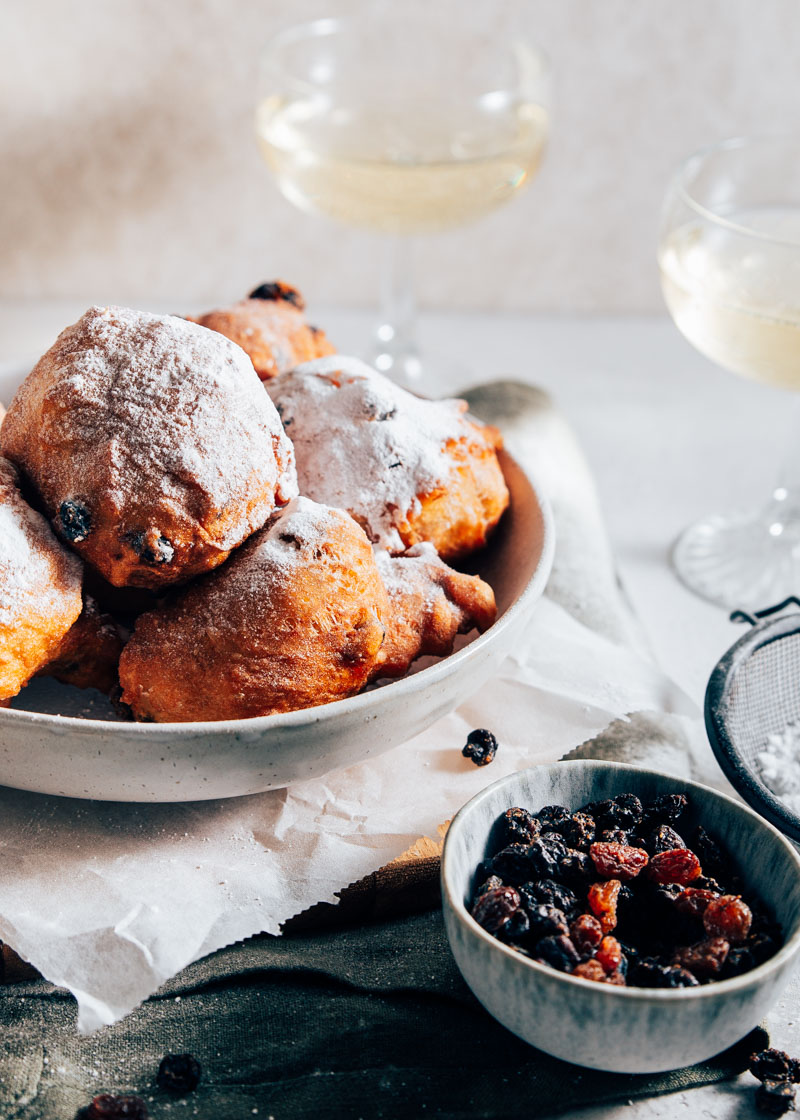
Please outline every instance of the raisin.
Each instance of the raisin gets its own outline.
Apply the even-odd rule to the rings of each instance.
[[[528,914],[524,909],[519,908],[510,915],[500,928],[497,935],[504,940],[509,941],[521,941],[525,939],[530,932],[531,926]]]
[[[670,825],[660,824],[650,833],[647,844],[648,850],[651,854],[658,854],[669,850],[686,848],[687,846],[681,837]]]
[[[156,1079],[157,1083],[160,1088],[176,1094],[183,1094],[193,1091],[199,1083],[202,1071],[201,1065],[191,1054],[167,1054],[160,1063]]]
[[[626,974],[620,969],[619,969],[606,976],[606,983],[615,986],[627,986]]]
[[[490,875],[477,889],[475,892],[475,901],[481,895],[486,893],[489,891],[498,889],[504,886],[502,881],[497,875]]]
[[[598,841],[603,842],[612,842],[627,845],[630,843],[632,834],[630,830],[626,830],[615,828],[611,829],[605,829],[601,831],[597,837]]]
[[[582,811],[586,812],[595,817],[599,829],[612,829],[617,828],[628,830],[636,827],[641,821],[643,817],[643,808],[640,799],[632,794],[621,794],[616,797],[585,806]]]
[[[594,867],[588,854],[577,850],[569,849],[558,863],[558,875],[567,882],[579,888],[584,889],[588,883],[594,876]]]
[[[574,920],[570,928],[570,937],[578,951],[583,954],[592,952],[600,943],[603,938],[603,931],[600,923],[593,915],[583,914]]]
[[[719,897],[715,892],[700,888],[686,887],[675,897],[674,904],[678,912],[694,917],[701,918],[709,903]]]
[[[578,964],[572,971],[572,975],[577,976],[592,981],[601,983],[606,981],[606,973],[602,966],[597,961],[592,959]]]
[[[305,303],[300,293],[289,285],[281,281],[262,284],[249,293],[248,299],[271,301],[286,301],[300,310],[304,309]]]
[[[664,965],[651,959],[644,959],[638,963],[634,972],[634,983],[638,986],[656,988],[677,988],[698,986],[699,982],[691,972],[684,968],[672,965]]]
[[[490,862],[491,874],[498,876],[505,882],[515,886],[531,878],[535,872],[530,859],[530,845],[522,844],[511,844],[496,854]]]
[[[795,1091],[789,1081],[781,1080],[765,1079],[756,1092],[756,1105],[759,1110],[768,1114],[781,1115],[788,1111],[795,1111]]]
[[[148,1120],[149,1114],[144,1101],[135,1096],[114,1096],[110,1094],[102,1094],[93,1098],[92,1102],[77,1115],[84,1120]]]
[[[526,810],[517,806],[506,811],[501,819],[501,828],[507,843],[523,843],[527,844],[539,834],[540,828],[538,821]]]
[[[702,875],[693,881],[693,887],[711,892],[717,895],[727,893],[718,881],[706,875]]]
[[[578,900],[575,894],[568,887],[549,878],[544,878],[534,882],[527,882],[521,885],[519,889],[523,904],[528,910],[538,904],[546,904],[565,913],[568,917],[576,912],[579,908]]]
[[[545,937],[558,936],[570,934],[566,917],[563,911],[547,904],[539,904],[527,910],[532,937],[538,941]]]
[[[82,542],[89,536],[92,526],[90,512],[84,504],[76,500],[72,499],[62,502],[59,508],[59,519],[62,536],[68,541],[74,543]]]
[[[645,850],[621,844],[598,842],[591,845],[590,855],[598,874],[606,878],[612,878],[627,881],[633,879],[647,866],[649,858]]]
[[[622,958],[622,952],[620,944],[614,937],[609,936],[605,936],[602,940],[598,949],[594,957],[608,974],[617,971],[620,965]]]
[[[707,873],[712,876],[719,877],[724,880],[730,876],[732,872],[731,862],[720,846],[702,826],[698,826],[692,836],[692,848],[698,855]]]
[[[544,938],[537,943],[535,950],[536,958],[550,965],[560,971],[569,972],[580,962],[580,957],[569,937],[563,935]]]
[[[489,764],[494,760],[498,745],[495,736],[486,729],[476,729],[469,734],[465,745],[462,749],[462,755],[471,760],[476,766],[484,766]]]
[[[559,830],[565,841],[570,848],[582,851],[586,851],[595,840],[596,828],[594,819],[586,813],[576,812],[565,822],[561,826]]]
[[[144,563],[155,565],[166,564],[171,562],[174,556],[174,548],[170,541],[157,530],[152,528],[146,531],[132,531],[126,534],[125,538],[133,550]]]
[[[567,854],[567,847],[560,838],[552,839],[536,838],[529,846],[529,855],[530,869],[534,874],[528,874],[528,878],[558,878],[560,867]]]
[[[757,933],[749,936],[743,947],[751,954],[755,962],[754,966],[763,963],[776,953],[780,944],[780,937],[773,937],[773,935]]]
[[[538,812],[535,815],[540,823],[542,831],[553,831],[560,832],[563,825],[570,821],[571,817],[570,811],[562,805],[550,805],[544,807]]]
[[[508,886],[489,891],[479,896],[474,904],[471,912],[474,919],[489,933],[496,933],[520,906],[520,897],[516,890]]]
[[[730,943],[722,937],[714,937],[677,950],[674,957],[674,963],[689,970],[698,978],[707,979],[717,976],[721,971],[728,955],[730,948]]]
[[[758,962],[752,952],[746,947],[743,946],[731,948],[722,971],[721,978],[729,978],[741,975],[750,971],[757,966]]]
[[[698,857],[687,848],[677,848],[658,853],[651,858],[648,870],[648,875],[651,880],[657,883],[686,885],[701,875],[702,871]]]
[[[619,880],[612,879],[601,883],[594,883],[590,888],[588,894],[588,900],[591,911],[598,918],[604,934],[609,933],[614,929],[617,923],[617,900],[622,885]]]
[[[748,1069],[753,1076],[762,1081],[766,1079],[777,1080],[787,1080],[800,1083],[800,1062],[790,1057],[786,1052],[774,1048],[770,1048],[750,1055]]]
[[[724,895],[709,902],[703,914],[703,925],[710,936],[727,938],[732,943],[744,942],[748,935],[752,920],[752,915],[749,906],[737,895]]]
[[[645,806],[644,815],[648,824],[658,824],[673,825],[682,817],[688,806],[688,798],[682,794],[666,794],[656,798]]]

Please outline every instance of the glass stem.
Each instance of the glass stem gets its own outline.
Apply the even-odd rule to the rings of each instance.
[[[772,536],[785,536],[794,551],[800,546],[800,394],[792,391],[790,400],[786,400],[787,412],[790,418],[790,435],[785,449],[777,484],[772,494],[772,501],[768,510],[771,521],[769,529]]]
[[[381,287],[381,317],[376,332],[373,361],[377,369],[405,385],[417,385],[422,372],[416,340],[416,312],[413,276],[413,241],[407,236],[394,235],[386,240]]]

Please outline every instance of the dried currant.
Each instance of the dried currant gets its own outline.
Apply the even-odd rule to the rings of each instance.
[[[582,851],[587,851],[590,845],[594,842],[596,835],[596,828],[594,819],[586,813],[576,812],[565,822],[560,826],[559,830],[565,841],[570,848]]]
[[[535,949],[536,958],[563,972],[571,972],[580,961],[579,955],[569,937],[561,935],[544,938],[537,943]]]
[[[752,921],[752,912],[739,895],[724,895],[709,902],[703,914],[703,925],[711,937],[723,937],[734,944],[744,942],[748,935]]]
[[[538,941],[545,937],[569,935],[569,928],[565,914],[560,910],[547,904],[538,904],[526,910],[529,919],[532,938]]]
[[[558,867],[558,875],[567,882],[581,889],[585,889],[587,884],[594,876],[594,867],[588,854],[577,850],[569,849],[559,862]]]
[[[702,869],[698,857],[687,848],[677,848],[658,853],[651,858],[648,869],[648,875],[651,880],[657,883],[687,885],[702,874]]]
[[[594,883],[590,888],[588,894],[588,900],[591,911],[599,921],[604,934],[609,933],[614,929],[617,923],[617,902],[622,883],[618,880],[613,879],[600,883]]]
[[[300,293],[289,285],[281,281],[264,283],[249,293],[248,299],[271,301],[283,301],[288,302],[300,310],[304,309],[305,303]]]
[[[701,861],[706,872],[710,875],[725,880],[731,875],[732,869],[731,862],[719,844],[700,824],[695,830],[692,836],[692,848],[697,854]]]
[[[566,807],[559,805],[548,805],[539,810],[535,815],[539,822],[542,831],[553,831],[560,832],[562,826],[568,822],[571,818],[570,812]]]
[[[202,1071],[200,1063],[189,1053],[182,1054],[167,1054],[160,1063],[156,1078],[157,1083],[160,1088],[175,1094],[183,1094],[193,1091],[199,1083]]]
[[[469,734],[465,745],[462,749],[462,755],[471,760],[476,766],[486,766],[494,760],[498,746],[495,736],[486,729],[476,729]]]
[[[524,906],[529,910],[537,904],[546,904],[565,913],[568,917],[576,912],[579,907],[577,896],[568,887],[549,878],[544,878],[537,881],[523,883],[518,889]]]
[[[136,1096],[114,1096],[110,1094],[102,1094],[93,1098],[90,1104],[78,1114],[81,1120],[148,1120],[149,1115],[145,1102]]]
[[[633,981],[637,986],[659,988],[677,988],[698,986],[699,982],[695,976],[688,970],[679,966],[662,964],[652,959],[643,959],[636,966]]]
[[[614,937],[609,936],[605,936],[602,940],[598,949],[595,954],[595,958],[601,965],[606,973],[611,973],[617,971],[620,966],[622,958],[622,952],[620,944]]]
[[[74,499],[63,501],[59,508],[59,520],[62,536],[71,543],[79,543],[83,541],[89,536],[92,526],[91,514],[85,504]]]
[[[775,1080],[788,1080],[794,1082],[800,1082],[800,1062],[796,1059],[791,1058],[786,1052],[775,1048],[769,1048],[762,1051],[752,1054],[749,1059],[748,1069],[753,1076],[762,1081],[768,1078]]]
[[[634,879],[648,864],[649,858],[646,851],[642,849],[622,844],[610,842],[596,842],[590,846],[590,856],[598,874],[605,878],[612,878],[627,881]]]
[[[756,1092],[756,1105],[760,1111],[773,1115],[781,1115],[788,1111],[795,1111],[795,1091],[790,1081],[783,1080],[765,1079]]]
[[[498,932],[497,936],[506,941],[514,942],[523,940],[528,937],[531,927],[529,917],[525,910],[521,907],[515,910],[501,926]]]
[[[597,918],[589,914],[582,914],[574,920],[570,927],[570,937],[577,950],[582,954],[591,953],[599,945],[603,938],[603,929]]]
[[[730,948],[730,943],[722,937],[715,937],[706,939],[693,945],[679,948],[676,952],[674,958],[674,963],[689,970],[697,977],[701,979],[709,979],[720,974],[727,958]]]
[[[594,958],[580,963],[572,970],[572,975],[588,980],[602,983],[606,981],[606,973],[602,966]]]
[[[659,824],[674,825],[684,814],[688,805],[688,798],[682,794],[664,794],[647,803],[644,812],[645,821],[649,824]]]
[[[643,815],[642,803],[636,795],[630,794],[622,794],[612,798],[585,806],[583,811],[595,817],[599,829],[612,829],[617,828],[628,830],[634,828],[642,821]]]
[[[529,854],[529,873],[527,877],[537,879],[559,877],[560,867],[567,854],[567,847],[560,838],[551,838],[547,839],[540,837],[532,841],[528,848]]]
[[[515,807],[507,810],[501,819],[501,828],[507,843],[523,843],[527,844],[539,834],[540,830],[539,822],[524,808]]]
[[[125,538],[133,550],[144,563],[154,565],[167,564],[171,562],[174,556],[174,548],[170,541],[156,529],[151,529],[146,531],[132,531],[126,534]]]
[[[482,894],[475,902],[471,912],[474,919],[489,933],[496,933],[520,906],[520,895],[511,887],[505,886]]]
[[[647,841],[648,851],[652,854],[659,854],[666,851],[687,847],[682,838],[669,824],[659,824],[650,834]]]
[[[505,882],[515,886],[531,878],[535,871],[530,859],[530,845],[514,843],[508,846],[496,854],[490,862],[491,874],[498,876]]]
[[[597,836],[597,841],[618,843],[626,845],[630,844],[632,835],[631,831],[617,828],[602,830]]]
[[[504,886],[503,882],[497,875],[490,875],[484,882],[479,885],[475,892],[475,901],[481,895],[486,893],[488,891],[495,890]]]

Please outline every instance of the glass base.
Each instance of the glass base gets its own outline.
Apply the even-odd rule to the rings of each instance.
[[[701,597],[731,609],[757,610],[768,607],[791,595],[800,595],[800,511],[786,492],[778,490],[770,506],[755,515],[711,516],[689,527],[676,542],[672,555],[674,569],[684,584]]]

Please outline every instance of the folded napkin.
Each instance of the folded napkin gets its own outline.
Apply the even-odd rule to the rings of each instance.
[[[493,679],[458,710],[409,743],[365,763],[292,788],[235,800],[177,805],[123,805],[81,802],[0,788],[0,937],[55,984],[69,989],[78,1000],[78,1030],[87,1032],[119,1019],[187,965],[228,944],[264,931],[277,934],[283,922],[319,902],[335,902],[343,888],[393,860],[421,836],[432,836],[472,794],[504,774],[537,762],[552,762],[611,726],[607,737],[581,749],[611,757],[637,758],[686,774],[693,773],[692,734],[695,707],[655,665],[620,590],[591,478],[568,427],[543,393],[529,387],[503,381],[467,393],[473,412],[501,426],[511,452],[535,473],[553,504],[557,531],[556,560],[548,591],[532,618],[527,633]],[[488,725],[502,743],[493,765],[477,769],[460,754],[468,730]],[[657,713],[619,724],[618,720],[640,712]]]
[[[577,1068],[535,1051],[491,1019],[466,988],[449,952],[439,911],[365,927],[282,938],[261,937],[223,951],[191,966],[124,1021],[87,1038],[75,1034],[75,1001],[40,981],[0,989],[0,1115],[8,1120],[71,1120],[77,1109],[101,1091],[142,1096],[153,1118],[180,1116],[211,1120],[257,1117],[290,1120],[314,1117],[318,1120],[408,1120],[413,1117],[517,1119],[558,1115],[581,1105],[634,1099],[732,1077],[746,1068],[748,1055],[769,1044],[764,1031],[757,1030],[725,1053],[689,1069],[654,1075],[618,1075]],[[159,1062],[166,1052],[195,1054],[205,1070],[198,1090],[176,1101],[154,1085]]]

